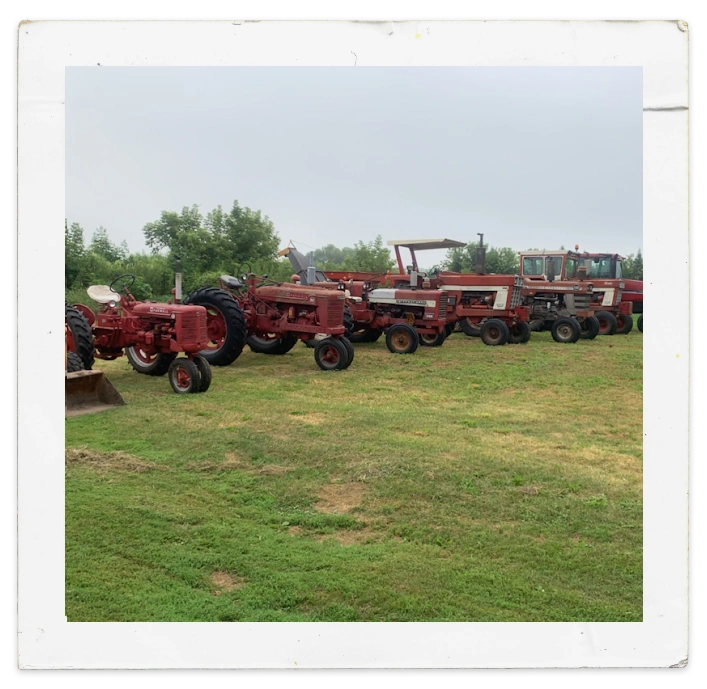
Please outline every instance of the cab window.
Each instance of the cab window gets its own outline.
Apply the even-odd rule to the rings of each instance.
[[[622,278],[622,262],[620,261],[616,261],[616,273],[615,278],[618,279]]]
[[[544,274],[544,261],[543,257],[524,257],[523,262],[523,274],[531,276],[539,276]]]
[[[604,278],[609,279],[612,277],[610,264],[611,262],[609,258],[605,258],[601,259],[593,259],[592,266],[591,276],[595,278]]]
[[[576,276],[577,260],[573,258],[568,257],[566,261],[566,278],[572,278]]]

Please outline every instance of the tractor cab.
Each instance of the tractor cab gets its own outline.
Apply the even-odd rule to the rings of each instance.
[[[581,279],[589,274],[582,275],[582,271],[579,271],[579,254],[568,250],[558,250],[556,251],[535,251],[519,252],[520,260],[520,270],[521,276],[531,281],[551,282],[557,280],[563,281]]]

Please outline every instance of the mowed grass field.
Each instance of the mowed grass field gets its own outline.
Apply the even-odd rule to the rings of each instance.
[[[206,394],[177,396],[164,379],[135,374],[125,360],[99,362],[128,404],[122,408],[66,421],[66,614],[69,621],[642,621],[642,336],[636,329],[627,336],[601,337],[571,345],[555,344],[548,333],[534,333],[528,345],[491,347],[457,332],[439,348],[422,348],[410,356],[390,355],[383,342],[356,346],[355,362],[344,372],[320,372],[309,349],[300,344],[282,358],[245,352],[230,368],[214,368],[213,384]]]

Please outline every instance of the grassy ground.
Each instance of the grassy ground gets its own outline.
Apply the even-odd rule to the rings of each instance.
[[[66,611],[69,621],[636,621],[642,620],[642,335],[635,330],[627,336],[603,337],[569,346],[555,344],[548,333],[534,333],[529,345],[492,348],[457,333],[440,348],[421,348],[412,356],[391,355],[383,342],[356,346],[356,359],[347,371],[325,373],[316,368],[311,351],[299,345],[283,358],[244,353],[232,367],[215,369],[211,389],[204,395],[176,396],[165,379],[134,374],[125,360],[101,363],[128,405],[105,413],[69,419],[66,424]]]

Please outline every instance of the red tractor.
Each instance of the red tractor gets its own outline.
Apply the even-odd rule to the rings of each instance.
[[[306,258],[293,247],[289,247],[278,253],[288,256],[302,284],[322,289],[344,291],[353,320],[353,331],[349,336],[352,342],[376,342],[384,331],[389,352],[400,354],[413,353],[419,345],[440,346],[446,338],[447,292],[434,289],[420,289],[408,280],[399,280],[393,275],[370,273],[347,273],[346,279],[333,280],[315,267],[309,266]]]
[[[238,356],[242,350],[241,335],[247,335],[247,343],[254,352],[277,355],[282,355],[290,351],[299,340],[315,342],[314,357],[317,364],[322,370],[342,370],[350,365],[354,357],[353,347],[345,336],[345,297],[343,289],[334,292],[293,283],[278,283],[267,280],[267,276],[255,276],[248,268],[241,280],[228,275],[219,277],[220,289],[208,287],[197,289],[183,301],[187,304],[195,304],[205,307],[207,312],[208,345],[201,353],[205,359],[218,366],[230,365]]]
[[[208,341],[206,326],[206,310],[201,307],[169,303],[137,302],[129,290],[135,280],[135,276],[126,274],[118,277],[109,285],[90,286],[87,291],[90,298],[104,306],[97,314],[85,305],[77,304],[73,308],[83,315],[91,328],[96,359],[113,360],[125,354],[133,369],[140,373],[153,376],[168,375],[173,390],[179,394],[205,392],[209,387],[212,378],[210,365],[199,353]],[[72,345],[80,355],[85,346],[82,338]],[[179,299],[180,277],[179,273],[175,293]],[[67,317],[67,324],[73,332],[72,324]],[[178,353],[185,353],[186,357],[178,357]]]
[[[560,281],[577,281],[581,285],[589,282],[593,287],[589,305],[592,315],[599,321],[599,335],[627,334],[632,328],[632,302],[621,301],[625,284],[623,280],[603,277],[604,271],[600,272],[596,266],[592,275],[593,261],[589,258],[583,258],[576,251],[559,250],[557,251],[535,251],[521,252],[521,272],[528,281],[534,283],[543,279],[543,270],[547,269],[548,261],[553,260],[555,273]]]
[[[485,250],[482,233],[480,245],[477,249],[476,273],[441,272],[431,279],[424,278],[419,272],[415,251],[452,248],[465,246],[464,242],[446,239],[412,240],[392,240],[387,243],[394,247],[399,273],[402,278],[413,280],[424,286],[442,290],[448,292],[447,309],[448,333],[452,331],[457,322],[467,335],[480,337],[484,344],[494,346],[508,343],[515,344],[526,343],[530,338],[530,329],[528,324],[529,310],[522,305],[522,278],[514,275],[485,274]],[[399,247],[408,248],[411,258],[411,264],[405,272]]]
[[[643,333],[643,281],[622,277],[622,264],[625,259],[617,254],[595,253],[581,252],[580,259],[587,269],[587,277],[593,280],[621,280],[625,284],[621,296],[622,315],[617,316],[617,333],[626,334],[631,331],[633,323],[632,318],[623,316],[627,309],[626,303],[630,302],[632,314],[639,314],[637,325],[639,331]],[[595,290],[599,287],[595,281]]]

